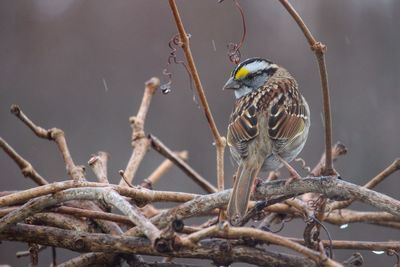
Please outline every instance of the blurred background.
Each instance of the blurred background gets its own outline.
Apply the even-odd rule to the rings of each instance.
[[[45,128],[56,127],[64,129],[73,158],[77,164],[86,164],[92,153],[103,150],[111,154],[109,165],[109,179],[116,184],[120,179],[117,171],[125,167],[131,153],[129,116],[136,114],[143,94],[144,82],[154,75],[160,77],[163,83],[168,81],[162,74],[170,51],[168,42],[177,32],[167,1],[48,0],[22,1],[2,0],[0,6],[0,135],[36,168],[49,181],[68,180],[63,163],[54,143],[38,138],[9,112],[10,105],[16,103],[38,124]],[[291,1],[316,38],[329,46],[326,57],[331,93],[333,124],[333,139],[344,143],[349,148],[349,154],[339,160],[336,167],[343,178],[357,184],[364,184],[400,155],[399,151],[400,47],[399,21],[400,1],[348,0],[325,1],[311,0]],[[297,25],[277,1],[241,1],[247,21],[247,35],[242,51],[242,59],[255,56],[265,57],[287,68],[299,82],[301,90],[310,105],[312,122],[310,136],[301,156],[311,167],[318,161],[323,150],[322,102],[318,70],[315,58]],[[187,30],[191,35],[191,47],[210,106],[220,131],[225,135],[227,123],[234,99],[233,94],[221,90],[234,65],[227,59],[227,43],[240,41],[242,33],[241,17],[230,0],[218,5],[215,0],[187,1],[177,0]],[[215,151],[211,134],[202,111],[193,100],[193,96],[185,70],[180,65],[169,67],[173,75],[172,92],[164,96],[159,90],[154,96],[146,123],[146,132],[154,134],[173,150],[189,150],[189,164],[212,183],[216,184]],[[369,225],[353,224],[344,230],[328,225],[332,238],[339,239],[385,241],[399,237],[398,231]],[[20,190],[35,186],[31,180],[23,178],[16,164],[4,154],[0,152],[1,190]],[[204,192],[175,167],[156,185],[156,189],[202,193]],[[28,258],[16,259],[15,252],[28,249],[26,244],[2,242],[0,246],[0,263],[15,266],[28,266]],[[139,169],[134,182],[139,183],[151,173],[164,159],[151,149]],[[399,199],[400,174],[396,173],[375,189]],[[396,258],[362,251],[367,266],[393,266]],[[298,220],[286,225],[282,235],[301,237],[305,222]],[[234,168],[226,151],[226,186],[230,187]],[[355,251],[335,250],[336,260],[346,260]],[[62,262],[78,254],[60,249],[57,261]],[[40,253],[40,266],[49,266],[50,253],[46,251]],[[365,205],[355,204],[353,208],[373,210]],[[88,169],[87,179],[95,181],[93,173]],[[182,51],[177,51],[178,57],[183,60]],[[299,170],[300,164],[292,163]]]

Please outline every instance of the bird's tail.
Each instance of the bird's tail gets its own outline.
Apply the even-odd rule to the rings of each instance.
[[[228,204],[227,211],[228,217],[231,225],[236,226],[240,224],[247,211],[249,201],[253,183],[255,178],[259,171],[259,167],[252,165],[253,166],[248,166],[240,164],[234,184],[232,193]]]

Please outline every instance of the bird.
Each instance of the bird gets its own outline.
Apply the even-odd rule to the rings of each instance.
[[[298,89],[298,83],[286,69],[266,59],[256,57],[247,59],[240,63],[235,67],[223,88],[225,90],[233,90],[236,100],[229,121],[227,132],[227,143],[230,149],[231,155],[238,165],[234,179],[233,188],[227,208],[227,214],[230,224],[234,226],[240,225],[247,211],[254,180],[260,171],[274,171],[285,165],[293,179],[301,177],[289,164],[302,150],[307,140],[310,124],[310,110],[305,98],[301,94]]]

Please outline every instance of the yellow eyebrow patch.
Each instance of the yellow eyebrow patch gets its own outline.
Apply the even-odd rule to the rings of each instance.
[[[249,74],[249,70],[247,68],[243,67],[242,67],[236,72],[235,77],[235,79],[240,79],[245,77]]]

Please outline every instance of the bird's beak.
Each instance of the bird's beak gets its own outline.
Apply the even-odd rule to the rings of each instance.
[[[236,90],[240,88],[240,83],[233,79],[235,78],[231,77],[226,83],[223,87],[223,90],[227,90],[228,89],[232,90]]]

